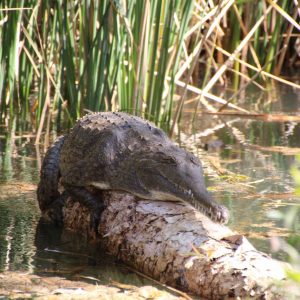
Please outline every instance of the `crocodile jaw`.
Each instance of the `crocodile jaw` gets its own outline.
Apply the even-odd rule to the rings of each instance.
[[[109,183],[105,182],[90,182],[89,185],[97,188],[101,190],[107,190],[112,188],[110,186]]]
[[[182,202],[183,201],[181,197],[178,197],[174,195],[160,191],[149,191],[149,195],[151,195],[152,196],[145,197],[145,195],[144,194],[140,194],[137,192],[133,193],[137,196],[143,199],[147,199],[147,198],[152,200],[171,201],[178,201]],[[89,185],[101,190],[107,190],[112,189],[109,183],[105,182],[90,182]]]
[[[228,223],[229,217],[229,213],[227,208],[215,202],[212,197],[207,191],[205,187],[201,187],[201,182],[189,187],[192,189],[188,189],[174,182],[166,176],[160,174],[160,182],[167,182],[169,187],[172,187],[172,190],[168,191],[161,191],[153,190],[149,189],[149,195],[152,200],[175,201],[183,202],[191,205],[200,211],[213,220],[219,223],[224,224]]]
[[[167,193],[160,191],[150,191],[151,197],[151,199],[159,200],[164,201],[178,201],[183,202],[183,199],[172,194]]]

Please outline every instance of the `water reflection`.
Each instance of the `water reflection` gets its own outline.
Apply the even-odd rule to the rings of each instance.
[[[0,270],[32,270],[33,266],[32,264],[35,247],[33,243],[35,233],[35,229],[39,215],[38,210],[33,192],[29,193],[24,193],[15,185],[11,185],[5,186],[1,183],[0,188],[1,189],[0,204]],[[4,193],[9,195],[6,198]]]
[[[294,194],[294,181],[290,173],[290,169],[295,163],[295,154],[300,153],[300,123],[292,121],[276,122],[265,122],[252,118],[243,118],[236,116],[216,116],[203,114],[198,116],[194,124],[190,124],[190,111],[183,116],[178,138],[182,145],[207,158],[212,163],[207,167],[206,174],[211,174],[208,179],[208,184],[217,199],[228,207],[231,212],[230,227],[246,235],[261,251],[270,252],[269,238],[273,236],[280,236],[284,237],[290,234],[280,221],[268,218],[268,214],[274,209],[278,210],[286,214],[290,207],[300,205],[300,201]],[[288,101],[283,103],[291,103],[290,107],[286,106],[284,111],[295,113],[300,111],[300,100],[293,97],[293,101]],[[294,234],[300,234],[300,216],[296,221]],[[271,107],[276,107],[275,111],[282,106],[272,103]]]
[[[144,279],[132,272],[126,267],[107,254],[100,244],[90,242],[82,236],[72,232],[63,230],[57,226],[46,223],[40,220],[36,228],[36,233],[34,241],[36,249],[34,257],[34,272],[40,275],[53,276],[51,275],[62,276],[69,279],[78,279],[92,282],[90,283],[100,282],[103,284],[108,284],[112,281],[121,282],[127,284],[132,284],[139,286],[149,284],[149,281]]]

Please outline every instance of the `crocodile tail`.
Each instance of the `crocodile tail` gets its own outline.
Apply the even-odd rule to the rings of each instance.
[[[60,194],[58,190],[59,181],[60,177],[59,163],[60,153],[62,147],[66,136],[60,136],[48,150],[45,156],[43,161],[42,166],[40,173],[40,180],[37,191],[37,195],[39,206],[42,212],[46,211],[53,202],[60,198]]]

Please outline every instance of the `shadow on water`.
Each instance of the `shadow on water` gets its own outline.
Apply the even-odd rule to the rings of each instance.
[[[109,284],[113,281],[117,282],[121,282],[125,284],[132,284],[140,286],[150,282],[132,272],[125,266],[117,261],[106,253],[104,249],[101,249],[101,245],[89,242],[84,237],[72,232],[63,230],[56,226],[46,223],[42,219],[38,222],[34,243],[36,249],[34,257],[35,269],[35,273],[48,276],[52,275],[61,276],[73,280],[78,279],[95,283]]]
[[[178,140],[181,145],[197,153],[210,163],[204,165],[208,185],[217,200],[225,204],[231,211],[230,227],[247,236],[259,250],[270,252],[270,237],[275,236],[286,237],[289,233],[283,226],[281,221],[270,219],[267,215],[273,208],[286,213],[291,206],[299,205],[299,200],[293,195],[294,183],[289,171],[295,160],[295,152],[290,149],[300,147],[300,123],[288,121],[280,122],[264,122],[251,118],[245,119],[235,116],[223,116],[199,115],[194,125],[191,124],[191,113],[187,112],[183,114],[178,136]],[[99,245],[95,245],[78,235],[62,231],[56,227],[39,222],[40,213],[37,204],[35,191],[39,176],[40,156],[34,145],[34,136],[19,131],[15,125],[9,132],[4,126],[0,126],[0,271],[9,270],[25,270],[44,275],[61,275],[70,279],[79,278],[88,280],[92,277],[103,282],[111,280],[140,285],[146,282],[99,249]],[[272,100],[266,106],[266,101],[256,101],[258,109],[270,112],[300,113],[300,98],[292,94],[287,102],[287,91],[280,90],[285,99],[284,106],[278,101]],[[294,234],[300,234],[300,223],[298,218]],[[258,100],[250,97],[249,102]],[[286,103],[291,103],[290,108]]]

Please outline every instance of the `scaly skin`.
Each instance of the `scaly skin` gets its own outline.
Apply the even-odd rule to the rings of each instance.
[[[201,163],[194,155],[180,148],[171,141],[163,131],[143,119],[123,113],[100,112],[86,115],[78,121],[68,136],[64,138],[64,142],[58,142],[47,153],[43,167],[41,180],[38,191],[40,206],[43,211],[48,206],[59,196],[56,188],[59,177],[66,191],[88,207],[93,213],[92,220],[95,224],[99,221],[96,216],[103,210],[103,204],[90,193],[87,188],[92,187],[104,190],[119,190],[128,192],[144,199],[169,201],[168,200],[187,202],[203,212],[216,222],[227,223],[229,216],[228,210],[214,201],[205,186]],[[59,168],[56,167],[59,157]],[[53,158],[56,162],[53,168]],[[43,184],[47,188],[42,188]]]
[[[58,190],[58,186],[60,178],[59,163],[59,158],[61,149],[65,140],[65,136],[60,136],[48,150],[44,158],[40,174],[40,180],[37,191],[37,195],[39,206],[42,212],[46,211],[52,220],[57,223],[62,223],[62,212],[61,210],[64,204],[65,195],[61,195]]]

